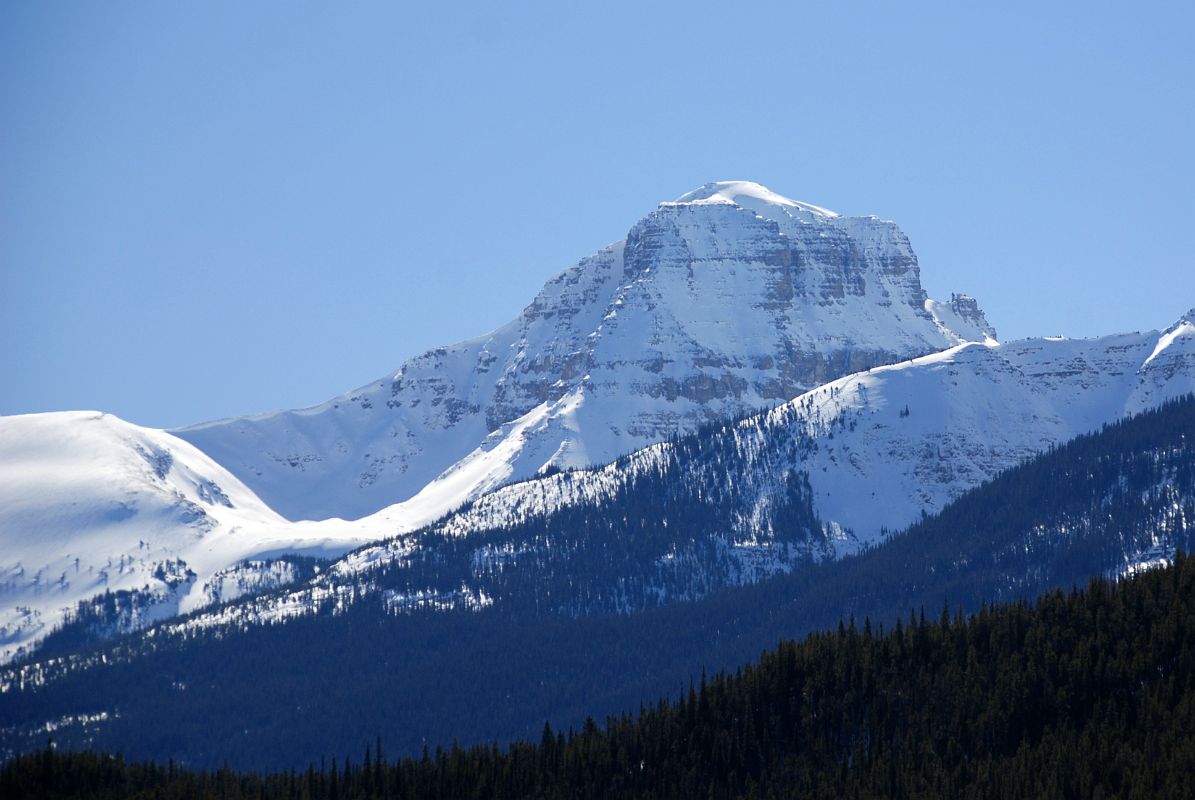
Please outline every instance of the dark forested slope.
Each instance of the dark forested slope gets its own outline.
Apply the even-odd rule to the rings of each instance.
[[[882,633],[868,621],[779,646],[750,667],[691,686],[679,699],[608,720],[603,729],[591,721],[564,736],[545,728],[536,744],[458,749],[389,762],[365,745],[364,760],[281,774],[197,773],[168,766],[133,765],[92,754],[62,755],[49,751],[16,759],[0,770],[0,794],[7,798],[40,797],[468,798],[919,797],[928,798],[1075,797],[1180,798],[1195,795],[1195,560],[1179,556],[1174,564],[1116,583],[1095,579],[1082,591],[1048,593],[1036,602],[981,609],[969,618],[944,614],[935,622],[918,615]]]

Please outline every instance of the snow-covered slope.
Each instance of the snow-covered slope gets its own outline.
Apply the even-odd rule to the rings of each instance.
[[[773,409],[735,422],[742,458],[755,465],[761,502],[783,468],[807,470],[814,492],[814,507],[825,523],[851,531],[845,549],[874,541],[884,528],[895,530],[942,507],[965,492],[1031,455],[1131,414],[1195,391],[1195,312],[1194,308],[1165,331],[1114,335],[1090,339],[1040,338],[1010,342],[964,343],[937,353],[852,374],[819,387]],[[441,527],[462,534],[484,527],[496,527],[578,503],[601,504],[629,474],[653,469],[670,443],[640,450],[615,466],[519,483],[499,489],[444,520]],[[795,464],[783,463],[795,437],[808,438],[816,445]],[[479,449],[455,468],[462,471],[484,461],[488,452]],[[427,491],[441,488],[437,481]]]
[[[1005,343],[966,343],[934,354],[860,372],[823,385],[769,411],[734,422],[739,458],[753,465],[744,479],[759,481],[753,504],[764,504],[779,475],[790,468],[808,471],[817,514],[831,528],[850,532],[839,541],[840,553],[877,540],[883,531],[901,529],[923,514],[935,512],[965,492],[1030,456],[1123,417],[1195,391],[1195,312],[1194,308],[1166,331],[1115,335],[1090,339],[1040,338]],[[519,522],[576,504],[600,505],[614,495],[629,476],[655,469],[672,444],[664,443],[635,453],[615,465],[518,483],[499,489],[439,523],[439,529],[458,535]],[[791,462],[793,440],[812,441],[813,448],[800,448],[799,462]]]
[[[549,717],[599,715],[612,705],[634,706],[636,695],[577,709],[578,687],[591,697],[644,671],[666,673],[655,693],[670,692],[668,675],[697,672],[715,651],[727,667],[752,658],[763,644],[797,632],[829,629],[848,616],[884,624],[906,615],[905,609],[1024,601],[1102,575],[1114,576],[1171,559],[1177,547],[1192,553],[1195,530],[1195,398],[1189,398],[1045,454],[953,504],[945,513],[847,563],[808,569],[756,589],[727,591],[689,608],[570,622],[559,615],[653,601],[646,589],[684,590],[712,588],[683,580],[686,566],[720,568],[719,558],[683,562],[683,544],[706,517],[728,508],[737,492],[701,499],[688,514],[680,503],[642,527],[632,509],[653,514],[658,504],[636,503],[636,494],[608,497],[582,527],[566,514],[552,526],[521,526],[463,537],[442,537],[430,558],[414,551],[401,563],[369,569],[368,550],[355,553],[300,587],[159,625],[144,634],[82,653],[56,652],[0,672],[0,750],[31,752],[44,747],[47,730],[65,748],[143,749],[138,757],[163,760],[201,752],[214,767],[260,740],[263,716],[275,731],[316,733],[334,744],[391,723],[388,741],[416,753],[445,714],[455,715],[437,729],[443,739],[456,734],[485,707],[497,708],[507,727],[479,730],[473,737],[484,741],[526,735]],[[718,429],[695,448],[678,442],[653,448],[661,480],[671,474],[666,449],[713,464],[737,453],[735,429]],[[659,551],[668,548],[657,564],[636,557],[641,578],[682,578],[645,584],[623,579],[618,554]],[[490,609],[471,622],[460,613],[395,620],[391,616],[446,606]],[[302,615],[315,607],[328,612],[301,625],[257,630],[257,623]],[[708,488],[728,488],[746,473],[730,461]],[[295,687],[323,685],[330,690],[295,694]],[[685,487],[657,479],[643,489]],[[675,669],[654,670],[662,658],[675,658]],[[568,485],[568,475],[557,475],[543,484]],[[359,715],[372,709],[374,722],[362,726]],[[479,687],[462,703],[461,687]],[[506,712],[515,706],[524,714],[511,720]],[[528,704],[527,686],[540,693]]]
[[[189,443],[161,431],[143,428],[99,412],[69,412],[0,417],[0,661],[9,659],[17,649],[44,637],[77,602],[107,591],[136,590],[147,593],[141,623],[205,603],[205,586],[220,572],[247,557],[286,553],[336,555],[363,541],[392,532],[380,531],[370,538],[333,523],[318,526],[288,522],[272,511],[237,479]]]
[[[858,545],[875,541],[882,531],[902,528],[925,512],[934,513],[966,491],[1035,453],[1111,422],[1195,390],[1195,308],[1165,332],[1135,333],[1088,339],[1043,338],[988,345],[968,344],[906,362],[877,368],[833,381],[757,418],[742,422],[765,448],[786,430],[815,437],[819,447],[804,463],[814,492],[814,505],[822,519],[850,530]]]
[[[238,476],[275,510],[291,519],[356,518],[414,496],[438,478],[455,486],[444,511],[503,482],[528,477],[544,468],[594,465],[702,424],[775,405],[841,375],[996,335],[970,297],[956,296],[946,303],[929,302],[921,286],[917,261],[907,239],[895,224],[872,217],[846,217],[780,196],[756,184],[739,181],[708,184],[650,213],[619,241],[554,277],[517,319],[487,336],[425,353],[384,378],[314,408],[204,424],[176,431]]]
[[[947,504],[1020,461],[1118,419],[1191,392],[1195,373],[1195,310],[1166,331],[1082,340],[1034,339],[999,345],[974,343],[842,378],[759,415],[651,446],[602,468],[560,473],[502,487],[426,528],[356,550],[319,575],[286,591],[175,622],[163,630],[180,635],[215,626],[248,626],[329,610],[379,595],[389,607],[475,608],[496,603],[520,603],[563,613],[630,612],[661,603],[696,599],[704,593],[789,571],[802,563],[849,554]]]

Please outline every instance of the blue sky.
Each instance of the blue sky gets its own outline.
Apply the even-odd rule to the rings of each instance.
[[[1194,18],[1190,4],[1031,3],[969,4],[820,3],[346,4],[211,3],[7,3],[0,16],[0,413],[96,407],[156,427],[311,404],[381,376],[421,350],[483,333],[513,317],[548,277],[624,232],[657,204],[710,180],[747,179],[835,211],[896,219],[912,239],[930,295],[975,294],[1004,339],[1036,335],[1088,335],[1165,326],[1195,304]]]

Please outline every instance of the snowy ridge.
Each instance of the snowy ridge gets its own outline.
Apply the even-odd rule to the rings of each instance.
[[[717,587],[758,581],[807,561],[839,556],[882,541],[885,532],[903,528],[925,513],[938,511],[970,489],[1043,450],[1127,415],[1189,393],[1195,362],[1182,358],[1179,324],[1164,334],[1128,334],[1086,340],[1034,339],[1000,345],[966,344],[935,354],[849,376],[819,388],[777,408],[700,435],[654,445],[601,468],[555,474],[502,487],[425,529],[355,551],[306,586],[175,624],[172,634],[225,625],[246,626],[324,610],[335,612],[387,589],[381,576],[403,570],[439,546],[443,537],[466,540],[461,547],[445,545],[447,552],[466,552],[471,577],[461,587],[420,587],[413,592],[442,598],[455,596],[474,609],[481,598],[494,603],[495,590],[483,584],[492,572],[544,560],[548,543],[533,523],[588,508],[583,517],[626,516],[626,490],[644,477],[656,478],[662,486],[682,486],[691,498],[717,497],[714,506],[726,513],[722,523],[702,534],[719,555],[703,559],[692,547],[692,531],[682,530],[655,562],[663,570],[648,580],[642,596],[593,605],[600,592],[589,589],[590,604],[561,607],[566,613],[629,612],[654,603],[690,600]],[[778,501],[805,477],[821,527],[797,536],[775,534],[791,508]],[[492,538],[498,532],[525,526],[527,539]],[[689,571],[678,589],[671,567]],[[1182,370],[1165,366],[1178,357]]]
[[[845,378],[813,391],[784,408],[797,411],[793,423],[819,438],[822,446],[807,465],[821,515],[853,531],[859,543],[874,541],[883,531],[903,528],[923,512],[936,512],[966,491],[1038,452],[1113,421],[1191,392],[1195,360],[1176,350],[1160,362],[1149,357],[1163,337],[1152,333],[1119,335],[1086,340],[1032,339],[995,346],[963,345],[941,353]],[[780,419],[785,411],[776,411],[771,418]]]
[[[533,602],[538,610],[577,615],[605,612],[631,613],[653,605],[696,599],[714,589],[762,580],[806,562],[835,555],[834,534],[808,515],[808,487],[796,465],[809,442],[791,438],[767,450],[749,447],[738,428],[723,428],[652,447],[600,469],[562,473],[504,487],[431,526],[359,549],[299,586],[160,626],[161,635],[186,636],[214,627],[244,628],[316,613],[339,614],[355,603],[381,597],[391,614],[429,608],[483,608],[498,602]],[[643,515],[626,527],[627,516]],[[576,591],[553,584],[561,579]],[[448,584],[438,582],[441,574],[449,575]],[[468,573],[461,583],[451,576]]]
[[[1195,307],[1163,332],[1144,366],[1151,368],[1156,381],[1167,383],[1177,378],[1181,381],[1183,374],[1190,376],[1192,364],[1195,360]]]
[[[770,411],[734,423],[741,456],[759,476],[774,474],[777,448],[797,435],[809,437],[817,446],[798,466],[807,471],[815,493],[814,506],[825,523],[849,530],[858,545],[875,541],[883,529],[897,530],[1028,457],[1127,415],[1195,391],[1195,325],[1185,318],[1163,332],[1115,335],[1093,339],[1031,339],[1002,344],[964,344],[930,355],[857,373],[826,384]],[[577,503],[602,503],[626,477],[657,468],[673,445],[666,443],[645,449],[604,468],[557,475],[504,487],[439,523],[444,531],[458,534],[519,521]],[[765,503],[769,488],[763,484],[757,496]]]
[[[230,469],[274,509],[290,519],[357,518],[413,497],[453,469],[455,490],[440,512],[480,495],[500,482],[527,478],[544,469],[591,466],[711,422],[775,405],[837,376],[995,335],[969,320],[956,332],[953,317],[928,310],[915,255],[899,227],[874,217],[844,217],[776,194],[757,184],[737,181],[711,184],[658,208],[632,227],[625,238],[554,277],[514,321],[483,337],[424,353],[378,381],[312,408],[202,424],[175,432]],[[478,451],[504,454],[466,473],[458,463]]]
[[[351,554],[273,613],[302,614],[339,595],[336,582],[407,559],[428,536],[462,537],[548,518],[564,509],[601,508],[642,477],[656,474],[709,491],[728,480],[733,486],[733,515],[720,533],[727,572],[710,579],[716,584],[756,580],[805,558],[847,553],[948,504],[962,493],[1037,452],[1118,418],[1195,390],[1195,329],[1188,316],[1163,332],[1119,335],[1088,340],[1035,339],[998,345],[971,344],[842,378],[731,427],[735,456],[731,463],[680,459],[674,441],[653,445],[603,467],[510,483],[519,457],[535,451],[524,443],[543,427],[567,426],[581,399],[577,392],[538,408],[510,424],[413,498],[360,520],[288,523],[272,512],[233,476],[178,438],[93,413],[0,417],[0,533],[8,558],[0,568],[5,658],[42,638],[78,602],[106,590],[141,590],[146,600],[128,620],[129,628],[285,583],[276,566],[237,566],[241,561],[291,552],[333,555],[381,538],[389,541]],[[800,544],[769,541],[774,499],[797,472],[808,475],[814,509],[822,521],[821,539]],[[461,486],[494,489],[427,529],[463,495]],[[479,544],[477,569],[532,552],[525,549],[487,555]],[[30,540],[30,529],[50,534]],[[222,620],[243,613],[225,609]]]
[[[110,591],[140,591],[145,601],[131,607],[130,628],[211,602],[204,587],[213,576],[245,558],[283,552],[335,556],[370,538],[331,523],[318,526],[290,523],[269,509],[241,482],[193,446],[162,431],[143,428],[99,412],[67,412],[0,417],[0,603],[0,660],[8,660],[20,649],[47,635],[79,601]]]
[[[1035,596],[1046,587],[1080,581],[1092,574],[1125,575],[1168,561],[1177,546],[1188,550],[1195,525],[1195,479],[1191,470],[1195,396],[1187,395],[1163,411],[1077,443],[1013,475],[922,528],[878,547],[881,565],[911,559],[910,572],[892,577],[894,587],[941,572],[947,585],[973,573],[977,581],[997,581],[988,588],[999,598]],[[452,549],[439,548],[427,563],[448,576],[437,585],[403,586],[403,568],[391,569],[375,556],[396,544],[362,549],[303,587],[156,626],[140,637],[88,655],[53,656],[0,672],[0,694],[46,685],[79,670],[128,661],[210,632],[217,640],[260,625],[320,612],[336,616],[361,603],[365,620],[376,614],[404,614],[416,611],[473,610],[523,601],[518,620],[541,611],[544,599],[563,596],[567,603],[548,606],[547,613],[586,614],[611,608],[585,605],[599,586],[586,578],[614,552],[605,547],[519,571],[511,581],[492,580],[512,568],[559,544],[538,540],[534,536],[492,547],[496,540],[485,531],[473,531],[467,539],[443,538],[440,543],[461,543],[476,555],[471,577],[457,583]],[[651,497],[672,496],[711,466],[735,485],[759,467],[768,468],[768,450],[751,447],[751,432],[774,422],[791,431],[798,416],[790,409],[777,409],[762,426],[757,418],[710,430],[653,449],[654,460],[673,478],[647,487]],[[690,585],[697,593],[660,596],[638,595],[647,604],[691,600],[719,585],[709,567],[726,567],[719,559],[702,559],[699,549],[672,546],[659,561],[661,566],[697,567],[713,580]],[[1008,508],[1014,513],[977,537],[968,530],[978,511]],[[604,519],[608,523],[631,512],[627,495],[605,498]],[[742,545],[758,548],[772,565],[780,562],[783,548],[764,535]],[[795,444],[779,460],[797,460],[817,448],[794,435]],[[742,498],[737,495],[713,497],[690,521]],[[412,564],[436,542],[430,537],[400,555]],[[590,519],[597,529],[586,534],[601,539],[615,530],[599,515]],[[628,612],[645,606],[619,604],[633,598],[617,591],[607,594],[617,609]],[[759,579],[769,573],[735,575],[730,569],[731,585]],[[707,484],[687,493],[691,500],[714,488]],[[557,530],[567,531],[578,520],[566,517]],[[923,548],[932,551],[921,564],[916,553]],[[679,543],[696,531],[690,530],[672,538]],[[573,589],[560,594],[562,576]],[[716,538],[714,544],[734,546],[730,540]],[[843,432],[850,424],[828,423]],[[771,438],[771,453],[777,455],[776,437]],[[567,574],[553,576],[561,566]]]

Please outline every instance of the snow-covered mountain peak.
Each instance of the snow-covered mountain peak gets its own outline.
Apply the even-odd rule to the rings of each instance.
[[[916,255],[897,224],[879,218],[842,216],[782,196],[754,182],[729,181],[710,184],[652,210],[620,240],[552,278],[516,319],[486,336],[429,351],[375,382],[310,409],[206,424],[176,431],[239,477],[273,508],[289,519],[360,518],[418,495],[432,484],[473,474],[480,482],[453,495],[437,492],[449,509],[499,482],[529,477],[543,470],[605,463],[624,453],[711,422],[782,403],[833,378],[969,342],[996,339],[974,300],[963,295],[928,307]]]
[[[708,183],[683,195],[674,202],[661,205],[706,205],[729,204],[750,210],[767,219],[774,219],[778,213],[791,213],[794,209],[824,218],[837,218],[837,213],[814,205],[793,200],[772,191],[761,184],[749,181],[719,181]]]

